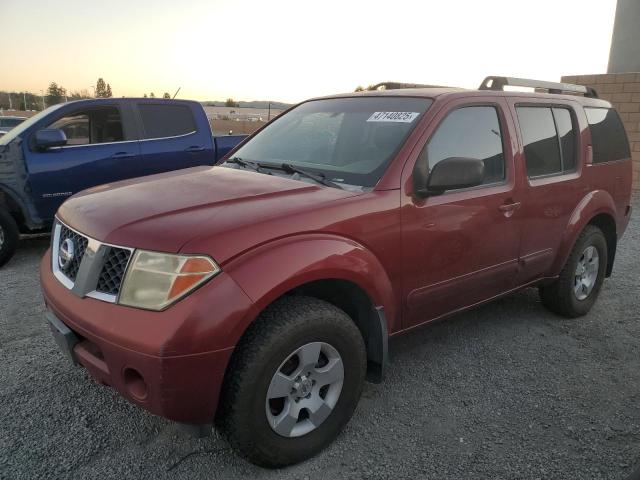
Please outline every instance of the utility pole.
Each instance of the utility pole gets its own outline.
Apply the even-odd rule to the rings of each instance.
[[[43,110],[46,109],[45,99],[44,95],[44,91],[41,89],[42,98],[42,102]]]
[[[24,111],[27,111],[28,110],[27,106],[26,97],[26,92],[23,92]]]
[[[93,89],[93,96],[95,99],[96,95],[96,89],[94,85],[89,86]]]
[[[269,102],[268,107],[268,123],[270,120],[271,104],[271,102]]]
[[[8,93],[9,105],[9,110],[13,110],[12,104],[11,93]]]

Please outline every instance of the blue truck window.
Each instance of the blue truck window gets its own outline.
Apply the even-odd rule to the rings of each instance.
[[[143,125],[145,139],[163,138],[189,134],[196,131],[196,126],[191,109],[187,106],[181,105],[151,104],[139,104],[139,110]]]
[[[48,128],[57,128],[63,130],[67,138],[67,145],[82,145],[117,142],[123,141],[124,137],[122,123],[118,108],[114,107],[101,107],[87,110],[75,111],[58,119],[49,125]]]

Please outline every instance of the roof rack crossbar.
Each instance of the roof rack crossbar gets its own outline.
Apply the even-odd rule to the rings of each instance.
[[[587,97],[594,98],[598,98],[597,91],[591,87],[580,85],[564,83],[543,81],[537,80],[511,77],[493,76],[489,76],[484,79],[478,90],[504,90],[504,86],[515,86],[546,90],[550,93],[556,94],[560,94],[564,92],[581,94]]]

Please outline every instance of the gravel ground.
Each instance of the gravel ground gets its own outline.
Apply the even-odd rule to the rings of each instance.
[[[97,478],[104,479],[143,478],[163,479],[212,478],[309,478],[538,479],[625,479],[640,462],[640,257],[637,253],[640,242],[640,199],[635,200],[635,218],[621,243],[612,279],[607,280],[596,306],[587,317],[571,321],[553,316],[541,306],[535,290],[526,290],[436,325],[416,331],[392,343],[392,363],[386,383],[367,386],[354,417],[337,441],[311,461],[279,471],[262,470],[238,458],[218,436],[193,440],[168,421],[153,416],[121,399],[113,390],[96,384],[81,368],[72,368],[57,348],[45,324],[37,276],[38,262],[47,246],[48,239],[27,240],[13,261],[0,271],[0,478]]]

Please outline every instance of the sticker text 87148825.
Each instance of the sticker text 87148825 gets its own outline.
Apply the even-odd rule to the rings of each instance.
[[[375,112],[368,118],[367,122],[391,122],[410,123],[414,120],[419,116],[419,112]]]

